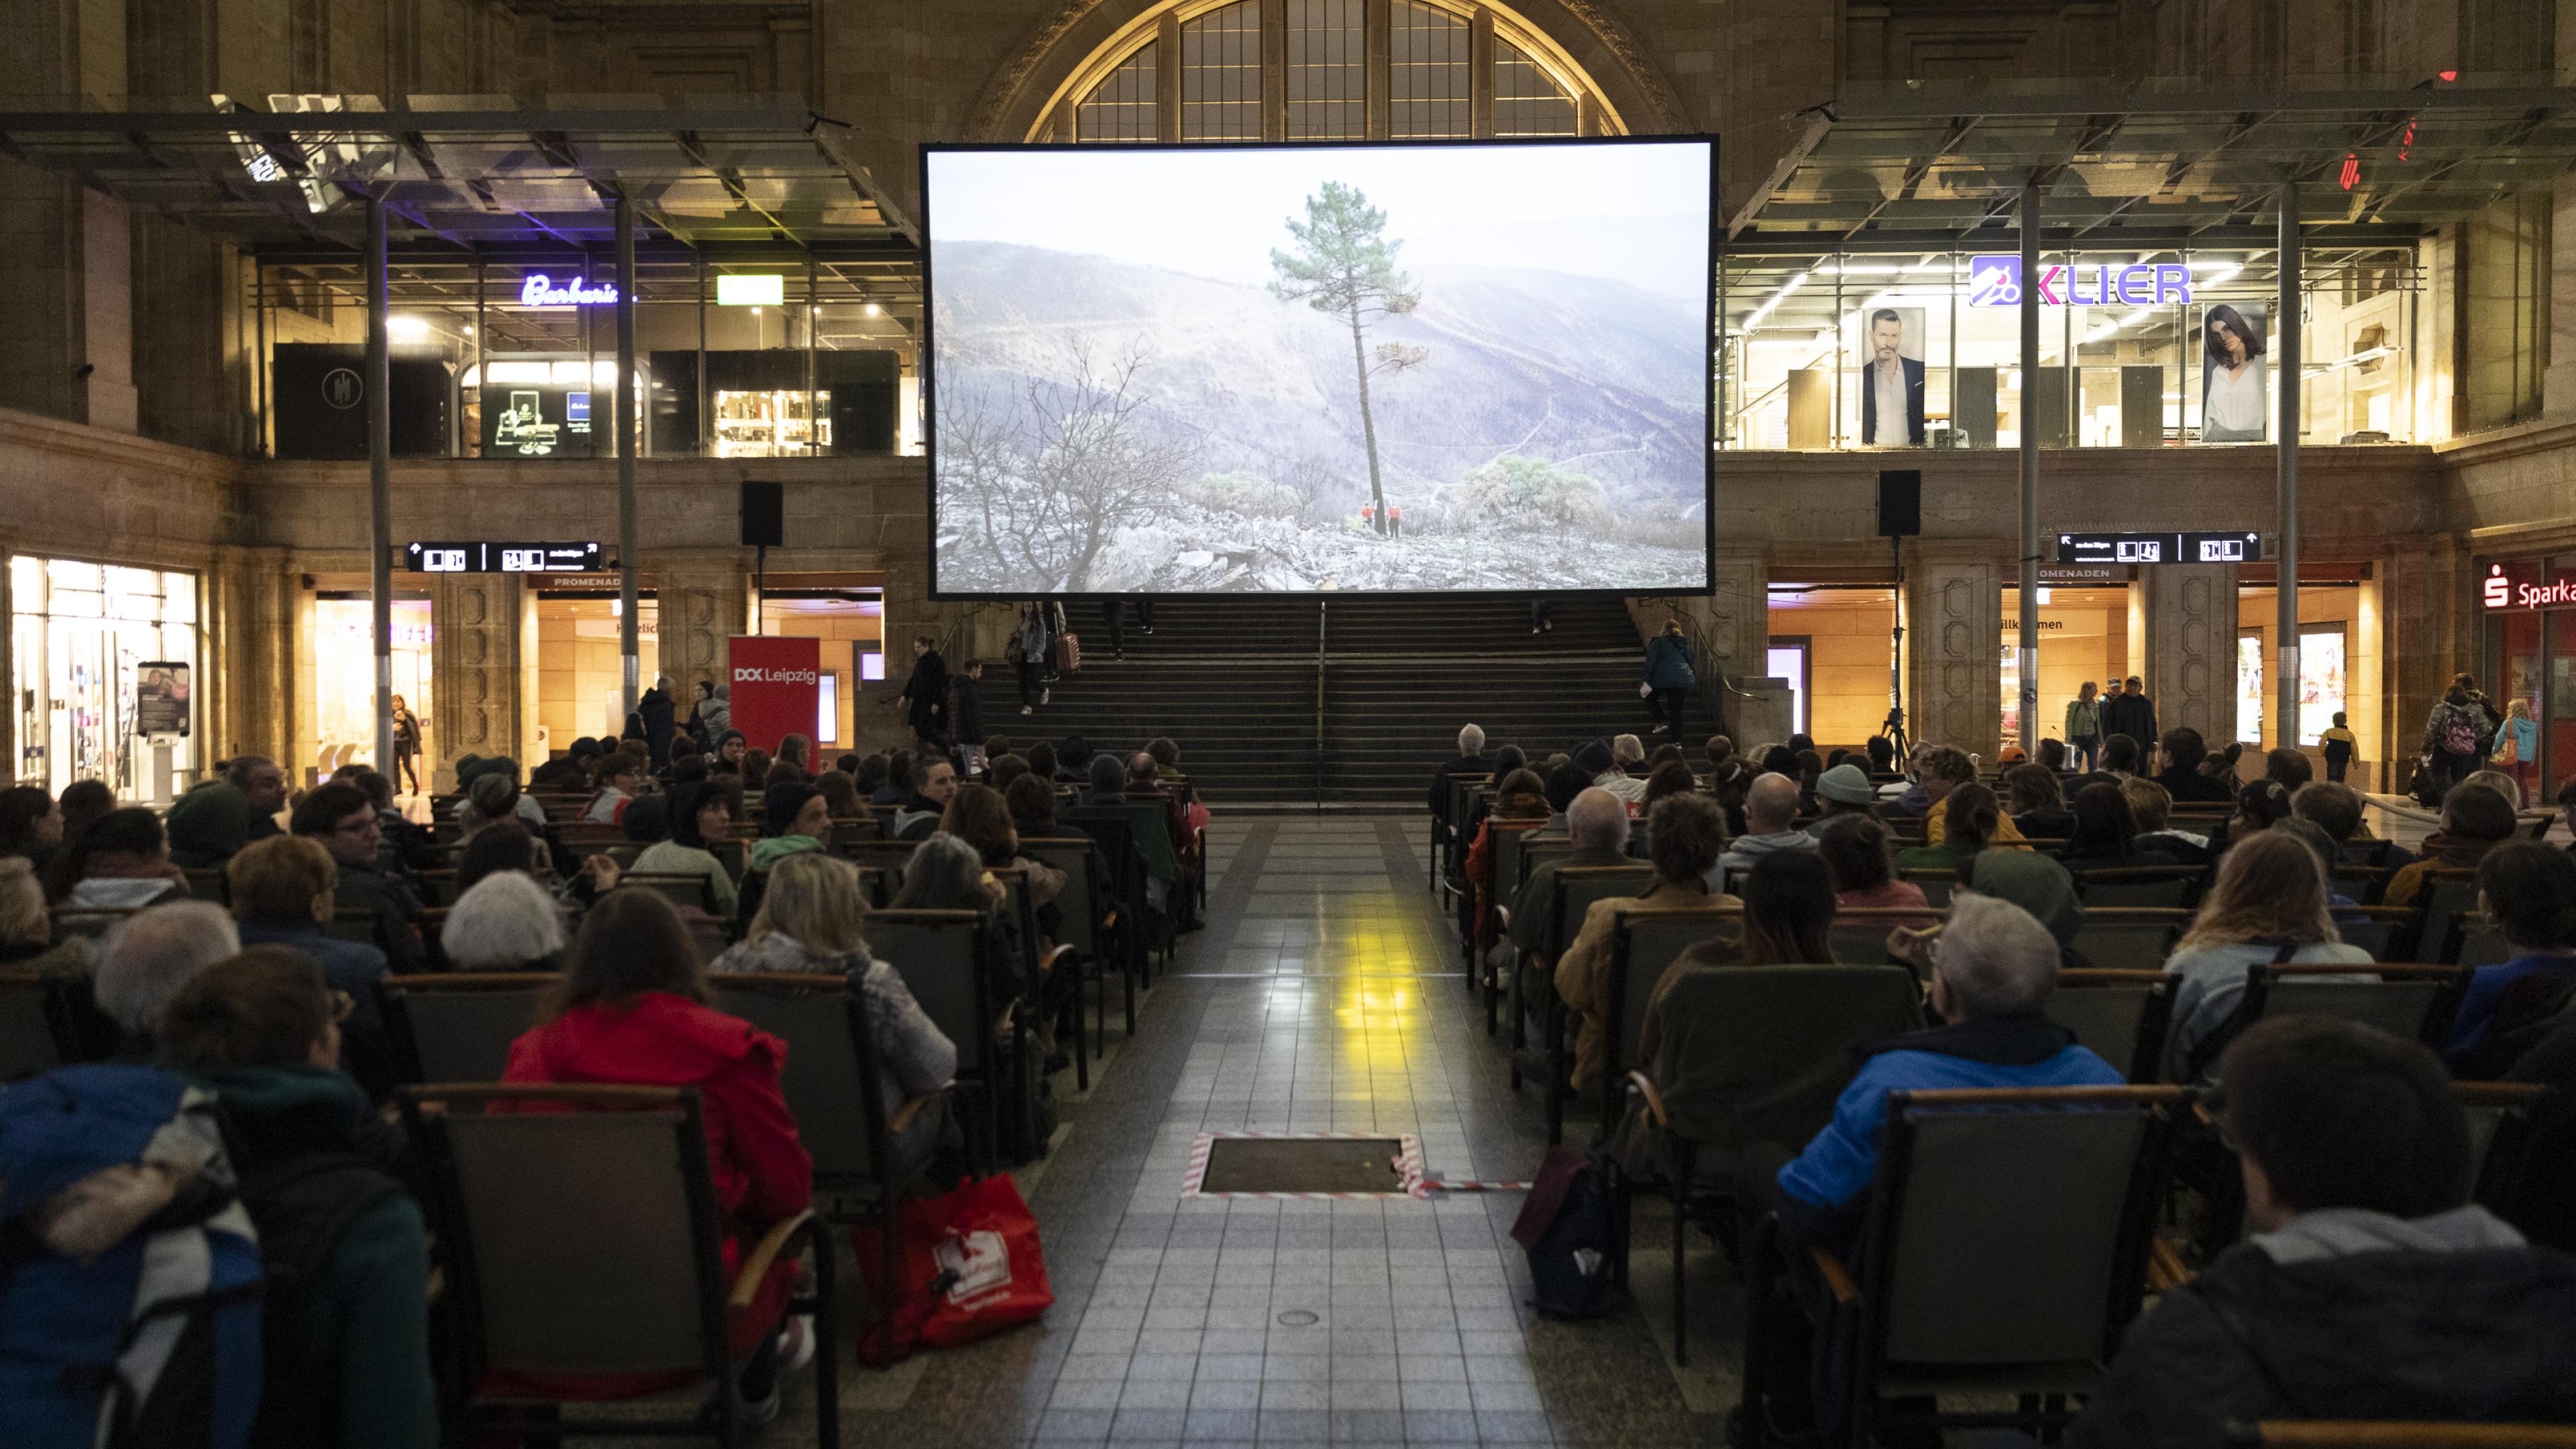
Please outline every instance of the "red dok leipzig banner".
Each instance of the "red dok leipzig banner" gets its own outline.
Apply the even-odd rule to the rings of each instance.
[[[820,639],[734,636],[728,638],[728,666],[732,728],[743,734],[748,748],[774,752],[784,734],[796,733],[815,738],[819,716]]]

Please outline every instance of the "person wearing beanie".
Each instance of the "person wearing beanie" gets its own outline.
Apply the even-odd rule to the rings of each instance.
[[[574,740],[566,754],[541,764],[530,777],[530,788],[540,788],[571,793],[587,789],[590,764],[604,749],[596,738],[584,736]],[[460,761],[460,779],[464,767]]]
[[[819,790],[802,782],[770,786],[763,794],[763,834],[750,851],[749,870],[766,871],[788,856],[821,849],[829,838],[831,826],[828,802]]]
[[[1838,817],[1849,815],[1875,816],[1876,791],[1865,771],[1852,763],[1840,763],[1825,771],[1818,777],[1815,792],[1821,807],[1820,817],[1805,827],[1805,833],[1820,838],[1826,825]]]

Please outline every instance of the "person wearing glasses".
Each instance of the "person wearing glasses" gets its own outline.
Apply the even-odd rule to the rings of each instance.
[[[323,927],[335,914],[334,893],[340,872],[331,853],[311,837],[288,834],[253,843],[228,862],[229,897],[242,946],[273,945],[292,949],[319,968],[330,988],[347,993],[356,1003],[355,1011],[343,1025],[343,1067],[376,1099],[388,1094],[396,1078],[390,1046],[377,1005],[375,983],[388,974],[386,953],[371,944],[331,938]]]
[[[367,913],[374,922],[374,938],[396,974],[412,974],[428,968],[419,928],[424,909],[416,889],[404,874],[388,867],[382,853],[382,818],[365,791],[352,783],[336,782],[312,789],[295,808],[290,818],[291,834],[319,842],[338,866],[333,898],[338,911]]]
[[[252,947],[203,969],[175,991],[160,1011],[157,1044],[160,1064],[213,1089],[219,1099],[226,1150],[270,1274],[259,1419],[263,1441],[366,1445],[373,1449],[430,1449],[438,1443],[439,1412],[428,1350],[428,1238],[422,1209],[394,1173],[400,1137],[371,1107],[368,1095],[338,1067],[357,998],[329,987],[311,960],[286,946]],[[272,838],[263,845],[311,852],[311,843]]]

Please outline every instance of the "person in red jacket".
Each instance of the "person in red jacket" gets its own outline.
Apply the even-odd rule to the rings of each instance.
[[[695,1087],[699,1093],[717,1207],[728,1225],[724,1264],[730,1272],[766,1229],[810,1206],[813,1165],[782,1092],[783,1042],[742,1020],[711,1009],[703,961],[675,908],[658,891],[611,891],[592,909],[568,955],[565,976],[544,1022],[513,1042],[504,1081]],[[752,1311],[732,1325],[740,1391],[755,1423],[775,1418],[779,1376],[810,1361],[813,1342],[800,1319],[780,1324],[797,1268],[784,1262],[773,1271]],[[540,1386],[564,1397],[623,1398],[676,1385],[632,1376],[592,1376]]]

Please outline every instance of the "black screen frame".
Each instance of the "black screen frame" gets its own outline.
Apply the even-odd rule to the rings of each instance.
[[[1716,276],[1723,252],[1724,224],[1719,205],[1720,137],[1713,132],[1614,136],[1400,139],[1315,142],[925,143],[920,146],[918,204],[921,241],[923,310],[919,365],[926,493],[928,598],[943,602],[1009,602],[1038,598],[1078,601],[1113,598],[1170,599],[1481,599],[1670,597],[1679,594],[1711,595],[1715,588],[1715,456],[1717,439]],[[1647,591],[1608,587],[1567,589],[1212,591],[1134,593],[948,590],[939,577],[939,526],[936,290],[930,168],[936,154],[997,152],[1100,153],[1415,149],[1667,145],[1679,143],[1707,146],[1708,256],[1702,272],[1703,362],[1703,498],[1702,576],[1694,589]]]

